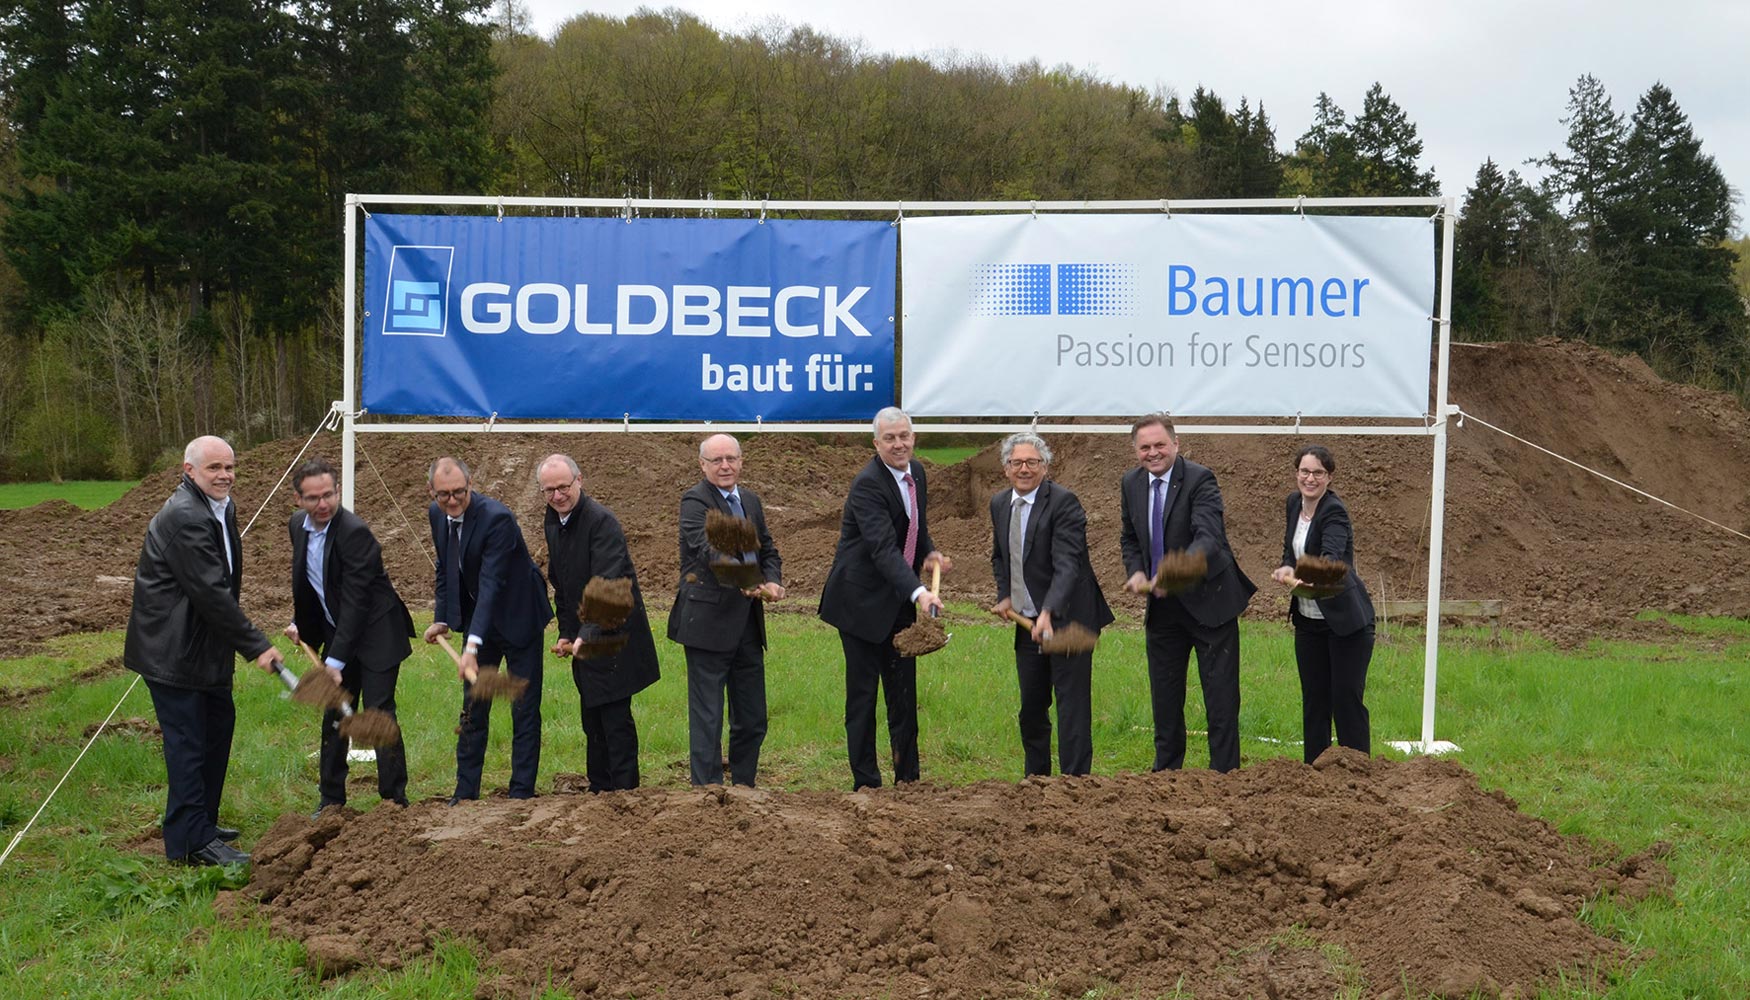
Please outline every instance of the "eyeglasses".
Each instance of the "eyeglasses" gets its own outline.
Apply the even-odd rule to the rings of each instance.
[[[335,499],[337,495],[335,491],[330,490],[320,494],[300,494],[300,499],[302,502],[323,503],[331,501]]]
[[[1038,458],[1025,458],[1015,459],[1011,458],[1006,464],[1011,468],[1029,470],[1041,468],[1044,464],[1043,460]]]
[[[726,455],[709,458],[702,458],[701,460],[704,464],[715,465],[732,465],[742,462],[742,456],[738,455]]]
[[[543,486],[539,488],[541,494],[548,497],[557,496],[569,490],[571,486],[577,483],[578,479],[575,476],[572,480],[562,485],[550,487]]]
[[[1296,469],[1298,478],[1310,479],[1314,480],[1327,477],[1329,474],[1326,470],[1320,469]]]
[[[470,491],[469,487],[464,487],[460,488],[447,490],[433,490],[433,495],[437,500],[446,501],[460,499],[468,495]]]

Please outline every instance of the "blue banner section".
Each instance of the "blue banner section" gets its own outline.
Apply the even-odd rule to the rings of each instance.
[[[887,222],[446,217],[376,214],[366,221],[362,404],[375,413],[550,419],[863,420],[895,400],[895,290],[897,231]]]

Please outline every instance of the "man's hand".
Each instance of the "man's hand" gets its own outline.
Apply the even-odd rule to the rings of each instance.
[[[1150,579],[1147,574],[1139,571],[1132,574],[1125,584],[1125,589],[1131,593],[1140,594],[1144,593],[1150,589]]]
[[[300,642],[300,633],[295,623],[288,625],[284,630],[283,634],[295,644]]]
[[[343,686],[343,673],[341,669],[331,666],[326,666],[326,670],[333,681],[337,686]]]
[[[464,652],[458,661],[457,667],[458,671],[458,678],[463,681],[471,683],[478,678],[478,670],[477,655],[473,652]]]
[[[278,650],[271,647],[256,657],[254,663],[266,673],[275,673],[283,662],[283,658]]]
[[[784,599],[786,592],[782,585],[775,582],[768,581],[755,588],[744,590],[743,595],[750,598],[756,598],[768,602],[775,602]]]
[[[1035,624],[1031,632],[1031,638],[1036,643],[1049,639],[1053,632],[1051,611],[1041,608],[1035,619]]]
[[[1007,613],[1012,607],[1012,602],[1011,598],[1005,597],[989,609],[991,613],[1000,619],[1007,621]]]
[[[929,615],[933,609],[939,612],[943,607],[943,603],[938,595],[925,590],[919,597],[918,606],[920,614]]]
[[[1277,582],[1292,587],[1298,585],[1300,581],[1297,580],[1294,574],[1294,567],[1288,565],[1284,565],[1277,568],[1272,574],[1272,579]]]
[[[425,631],[423,635],[424,641],[429,644],[436,644],[439,637],[449,634],[450,630],[447,624],[440,622],[433,622]]]
[[[926,556],[922,566],[923,571],[928,572],[934,563],[940,563],[942,573],[946,574],[951,570],[952,564],[951,559],[939,551],[932,551]]]
[[[573,650],[573,644],[571,640],[563,637],[556,641],[550,650],[554,655],[560,657],[571,657]]]

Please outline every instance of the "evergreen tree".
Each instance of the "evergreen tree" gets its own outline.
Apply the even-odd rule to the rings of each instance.
[[[1351,193],[1366,196],[1427,196],[1439,194],[1439,187],[1432,170],[1423,170],[1417,165],[1424,149],[1416,128],[1403,110],[1384,92],[1381,84],[1377,82],[1365,93],[1362,113],[1352,122],[1349,132],[1359,176]]]
[[[1284,168],[1283,194],[1328,197],[1352,195],[1359,181],[1359,168],[1346,114],[1326,93],[1320,92],[1315,102],[1314,118],[1306,131],[1297,139],[1294,152],[1289,156]]]
[[[1568,127],[1565,154],[1554,152],[1536,162],[1550,170],[1551,189],[1566,202],[1576,230],[1590,247],[1599,233],[1612,193],[1620,187],[1620,170],[1625,128],[1622,116],[1613,110],[1610,97],[1596,78],[1587,73],[1569,90],[1568,115],[1560,121]]]

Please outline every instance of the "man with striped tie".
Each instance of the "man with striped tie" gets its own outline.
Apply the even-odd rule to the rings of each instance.
[[[897,656],[892,640],[895,634],[915,621],[918,614],[941,608],[941,600],[924,585],[920,576],[935,564],[948,572],[952,562],[936,549],[929,535],[927,490],[923,465],[912,458],[915,436],[909,415],[895,406],[880,410],[873,419],[875,456],[856,476],[844,505],[838,544],[819,604],[819,617],[839,630],[846,663],[846,731],[854,789],[881,786],[882,778],[875,748],[876,695],[884,690],[895,782],[916,781],[920,777],[915,658]]]

